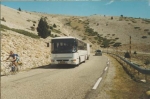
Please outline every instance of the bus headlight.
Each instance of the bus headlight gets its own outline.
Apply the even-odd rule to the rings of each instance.
[[[54,62],[56,60],[51,60],[51,62]]]
[[[77,61],[75,60],[77,59],[74,59],[70,61],[74,62]]]

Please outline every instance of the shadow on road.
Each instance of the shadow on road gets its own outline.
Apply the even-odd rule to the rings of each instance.
[[[40,66],[33,69],[72,69],[76,67],[77,66],[71,65],[54,65],[48,64],[50,65]]]

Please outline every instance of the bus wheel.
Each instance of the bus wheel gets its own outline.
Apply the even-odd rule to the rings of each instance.
[[[80,62],[80,57],[79,60],[77,64],[75,65],[78,66],[79,66]]]
[[[88,55],[87,60],[89,60],[89,56]]]
[[[86,55],[84,61],[85,64],[86,59]]]

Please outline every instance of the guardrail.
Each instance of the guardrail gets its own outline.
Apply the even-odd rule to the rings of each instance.
[[[138,76],[140,72],[141,73],[145,75],[145,79],[147,82],[147,75],[150,75],[150,69],[147,69],[139,67],[139,65],[137,64],[132,63],[124,58],[118,55],[111,53],[107,53],[113,55],[114,57],[115,55],[117,59],[118,58],[124,62],[124,63],[121,64],[126,64],[130,66],[131,69],[131,66],[134,70],[135,72],[135,69],[138,73]],[[103,52],[106,53],[108,52]],[[127,67],[126,66],[126,68],[127,68]]]

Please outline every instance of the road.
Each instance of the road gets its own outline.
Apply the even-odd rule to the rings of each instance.
[[[104,72],[107,68],[106,68],[108,60],[109,59],[105,56],[95,56],[91,55],[90,59],[76,67],[71,67],[66,65],[64,66],[59,66],[49,65],[27,71],[20,72],[15,75],[3,76],[1,78],[1,99],[94,99],[92,93],[93,89],[94,90],[100,89],[100,86],[95,86],[98,81],[100,77]]]

